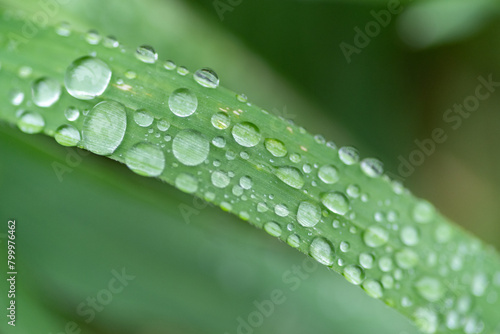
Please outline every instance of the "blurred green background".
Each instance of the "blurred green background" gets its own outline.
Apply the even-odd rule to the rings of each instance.
[[[448,109],[474,95],[480,76],[500,81],[499,5],[492,1],[437,0],[401,2],[397,14],[390,14],[386,1],[176,0],[137,0],[131,1],[63,0],[27,1],[0,0],[3,15],[10,9],[50,13],[51,25],[68,20],[76,30],[98,29],[101,33],[114,35],[125,45],[152,44],[162,59],[170,59],[193,70],[208,65],[216,70],[224,86],[246,94],[251,102],[342,145],[355,145],[364,156],[376,156],[384,161],[387,174],[403,181],[417,195],[431,200],[442,212],[489,243],[500,247],[499,162],[500,91],[491,93],[455,130],[443,117]],[[409,321],[325,268],[304,262],[304,256],[234,217],[158,181],[137,176],[122,165],[77,149],[62,148],[51,137],[24,135],[8,124],[0,124],[0,242],[4,250],[7,219],[17,219],[17,327],[11,328],[3,319],[0,326],[1,333],[222,333],[373,333],[404,334],[417,333]],[[408,175],[400,174],[400,156],[408,160],[418,147],[415,141],[426,141],[436,128],[442,128],[448,137]],[[285,300],[255,326],[239,329],[239,316],[246,321],[275,290],[282,291]],[[109,283],[115,276],[112,270],[134,276],[120,292],[109,295]],[[90,321],[88,298],[109,298]],[[53,170],[54,161],[70,167],[61,181]],[[369,27],[376,29],[376,16],[386,21],[363,40],[357,34]],[[347,61],[341,45],[357,48]],[[6,280],[2,278],[0,291],[6,291]],[[1,292],[2,307],[6,307],[6,295]],[[5,269],[4,255],[0,260]]]

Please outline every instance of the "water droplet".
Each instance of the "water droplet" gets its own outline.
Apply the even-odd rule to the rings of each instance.
[[[274,209],[276,215],[283,217],[284,217],[288,216],[289,212],[288,207],[283,204],[277,204]]]
[[[110,81],[112,73],[108,65],[101,60],[90,56],[86,56],[76,60],[67,68],[64,81],[66,89],[70,95],[78,99],[85,100],[89,100],[94,98],[103,94],[107,87]]]
[[[137,76],[136,72],[129,70],[125,72],[125,76],[127,79],[131,79],[132,80],[136,78]]]
[[[175,184],[177,188],[184,192],[189,193],[193,193],[197,191],[198,187],[198,181],[196,177],[190,174],[186,173],[181,173],[176,177],[175,182]]]
[[[244,94],[237,94],[236,96],[237,100],[243,103],[246,103],[248,99],[246,95]]]
[[[381,281],[382,284],[385,289],[392,289],[394,285],[394,278],[391,276],[387,274],[386,274],[382,276]]]
[[[368,253],[361,253],[359,257],[359,262],[361,266],[367,269],[371,269],[373,266],[375,260],[374,256]]]
[[[320,168],[318,172],[318,176],[324,183],[328,184],[332,184],[336,183],[339,179],[338,171],[337,168],[331,165],[325,165]]]
[[[429,309],[425,308],[418,308],[414,314],[414,323],[422,332],[430,334],[435,333],[438,327],[438,318],[437,314],[433,311]]]
[[[22,66],[21,68],[20,66],[18,73],[19,77],[24,78],[25,78],[29,77],[32,73],[33,71],[31,67],[27,66]]]
[[[19,106],[24,100],[24,93],[18,90],[12,90],[9,94],[9,100],[13,106]]]
[[[169,98],[168,102],[170,110],[177,116],[182,117],[187,117],[191,115],[196,111],[198,104],[198,100],[195,94],[186,88],[182,88],[175,90]]]
[[[360,195],[361,190],[359,186],[352,184],[351,184],[347,186],[346,193],[349,197],[354,198],[358,198]]]
[[[316,134],[315,136],[314,134],[314,140],[319,144],[324,144],[326,142],[325,138],[321,135],[320,134]]]
[[[483,296],[489,283],[486,274],[482,273],[478,273],[473,277],[471,285],[471,291],[474,296]]]
[[[333,265],[335,256],[334,253],[333,248],[329,242],[323,238],[317,237],[312,242],[309,249],[309,253],[315,260],[324,265],[329,266]]]
[[[226,140],[223,137],[219,136],[213,138],[212,143],[213,145],[220,148],[224,148],[226,144]]]
[[[345,215],[349,208],[349,202],[345,196],[345,195],[339,192],[328,192],[330,193],[325,193],[321,195],[321,201],[326,208],[335,213],[339,215]]]
[[[283,182],[293,188],[297,189],[301,189],[304,185],[305,182],[302,175],[298,169],[293,167],[280,167],[275,170],[275,175]]]
[[[264,230],[269,234],[273,236],[277,237],[281,236],[282,230],[280,226],[280,225],[275,222],[269,222],[264,225]]]
[[[247,190],[252,188],[253,184],[253,183],[252,179],[248,176],[244,176],[240,178],[239,183],[242,188]]]
[[[300,224],[305,227],[312,227],[316,225],[320,221],[321,217],[321,210],[319,206],[311,202],[304,201],[299,204],[297,215],[297,219]]]
[[[283,157],[287,154],[287,150],[284,143],[281,141],[277,139],[267,138],[264,143],[267,150],[269,152],[274,156],[277,157]]]
[[[40,114],[33,112],[29,111],[25,111],[20,114],[17,124],[18,128],[23,132],[29,134],[34,134],[39,133],[44,129],[45,123],[43,118]]]
[[[165,165],[165,157],[163,151],[156,146],[146,142],[141,142],[130,148],[125,154],[125,163],[131,170],[140,175],[154,177],[159,176],[163,172]]]
[[[452,230],[450,226],[443,224],[441,224],[436,227],[434,235],[438,243],[445,243],[449,241],[452,235]]]
[[[55,30],[58,35],[65,37],[69,36],[71,33],[70,24],[67,22],[61,22],[56,26]]]
[[[154,118],[152,114],[148,111],[144,109],[140,109],[140,110],[135,111],[133,116],[136,124],[142,127],[149,127],[153,122]]]
[[[119,43],[115,36],[106,36],[103,40],[103,46],[107,48],[117,48],[119,45]]]
[[[446,316],[446,326],[451,330],[459,328],[460,324],[460,319],[459,314],[455,311],[450,311]]]
[[[379,226],[373,225],[369,227],[368,227],[364,233],[363,235],[363,239],[366,245],[370,247],[379,247],[383,245],[388,242],[389,238],[389,233],[383,228]]]
[[[289,158],[290,160],[291,161],[295,163],[299,163],[301,161],[301,157],[300,154],[294,153],[292,153]]]
[[[168,130],[170,127],[170,123],[167,119],[161,118],[163,119],[158,120],[157,125],[158,130],[163,132]]]
[[[101,37],[99,33],[95,30],[90,30],[84,35],[86,42],[92,45],[96,45],[101,41]]]
[[[378,263],[380,270],[384,272],[388,272],[392,270],[393,268],[393,262],[390,257],[385,256],[381,258],[380,258]]]
[[[416,203],[414,207],[413,206],[412,216],[415,221],[419,223],[428,223],[434,218],[435,212],[433,205],[428,202],[424,200],[420,200],[420,201]]]
[[[370,279],[368,279],[363,282],[362,287],[368,295],[372,297],[373,298],[379,299],[383,296],[383,292],[381,284],[377,281]]]
[[[60,145],[65,146],[75,146],[80,142],[81,138],[80,132],[74,127],[71,125],[63,125],[58,128],[57,129],[54,136],[55,139]]]
[[[398,252],[397,252],[395,256],[396,262],[398,266],[404,269],[408,269],[412,268],[418,264],[419,260],[418,254],[412,250],[408,249],[404,249]]]
[[[213,185],[218,188],[224,188],[228,186],[230,182],[230,178],[229,177],[226,173],[219,171],[214,171],[211,175],[211,180]]]
[[[61,87],[60,83],[56,80],[51,78],[44,77],[38,79],[34,81],[31,88],[32,92],[33,101],[37,106],[42,107],[50,107],[59,100],[61,93]]]
[[[344,241],[341,242],[339,247],[342,252],[348,252],[350,248],[350,244],[348,242]]]
[[[201,85],[202,86],[209,88],[217,88],[219,84],[219,79],[216,73],[216,72],[211,69],[207,68],[203,68],[195,72],[193,78],[194,76],[195,81]]]
[[[308,174],[312,171],[312,169],[311,165],[307,164],[304,164],[302,168],[305,173]]]
[[[179,66],[177,69],[177,73],[182,76],[187,76],[185,75],[189,74],[189,70],[184,66]]]
[[[172,60],[168,60],[163,63],[164,68],[168,70],[173,70],[177,67],[175,63],[176,62],[170,61]]]
[[[122,104],[114,101],[103,101],[94,106],[85,119],[83,125],[82,135],[84,147],[95,154],[102,155],[108,155],[113,153],[123,140],[125,134],[127,123],[125,108]]]
[[[221,112],[214,114],[211,119],[211,122],[213,126],[217,129],[225,129],[229,127],[230,123],[230,119],[227,113]]]
[[[422,277],[415,285],[417,290],[421,296],[430,302],[436,302],[442,298],[445,292],[444,287],[438,279],[430,277]]]
[[[419,233],[417,229],[415,227],[411,226],[407,226],[403,227],[400,234],[401,240],[405,245],[409,246],[413,246],[419,243]]]
[[[362,160],[360,165],[363,172],[368,176],[373,178],[381,176],[383,172],[383,165],[381,161],[377,159],[373,158],[367,158]]]
[[[67,108],[64,113],[65,114],[65,118],[69,121],[75,121],[79,118],[80,114],[79,110],[76,108],[71,106]]]
[[[183,130],[177,134],[173,141],[172,146],[173,154],[179,161],[185,165],[190,166],[195,166],[200,164],[207,159],[209,152],[210,147],[208,141],[202,134],[197,131],[193,130]]]
[[[143,45],[139,47],[138,47],[135,54],[136,58],[145,63],[154,63],[158,60],[158,55],[153,47],[148,45]]]
[[[359,160],[359,154],[357,150],[353,147],[344,146],[346,147],[341,147],[338,152],[339,157],[342,162],[347,165],[351,165],[357,163]]]
[[[363,269],[358,266],[354,265],[349,265],[344,268],[343,272],[343,276],[351,283],[355,285],[360,285],[365,277]]]
[[[299,236],[295,234],[291,234],[287,239],[287,243],[292,247],[294,248],[298,248],[300,245],[300,238]]]
[[[261,213],[268,211],[268,209],[267,205],[263,202],[259,202],[257,205],[257,211]]]
[[[242,146],[247,147],[251,147],[255,146],[260,142],[261,136],[260,131],[257,126],[252,123],[248,122],[243,122],[235,125],[232,129],[232,135],[236,142]]]

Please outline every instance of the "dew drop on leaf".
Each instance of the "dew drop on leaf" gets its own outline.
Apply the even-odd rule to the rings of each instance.
[[[186,173],[181,173],[176,177],[175,182],[175,184],[177,188],[184,192],[189,193],[193,193],[197,191],[198,187],[198,181],[196,177],[190,174]]]
[[[320,221],[321,215],[321,211],[320,207],[316,204],[311,202],[304,201],[299,204],[297,215],[297,220],[299,224],[305,227],[312,227],[316,225]]]
[[[140,110],[135,111],[133,117],[136,124],[142,127],[146,127],[150,126],[153,122],[154,118],[152,114],[148,111],[144,109],[140,109]]]
[[[80,142],[81,138],[80,132],[73,126],[71,125],[63,125],[59,127],[58,127],[55,133],[54,137],[57,142],[61,145],[70,147],[75,146]]]
[[[283,157],[287,154],[287,150],[284,143],[281,141],[276,139],[270,138],[266,138],[268,139],[265,139],[264,143],[266,150],[276,157]]]
[[[37,106],[42,107],[49,107],[56,103],[59,99],[61,94],[61,85],[56,79],[44,77],[38,79],[34,81],[31,88],[33,101]]]
[[[19,116],[17,123],[18,128],[23,132],[29,134],[33,134],[40,133],[43,129],[45,125],[45,121],[41,115],[35,112],[27,111],[23,111]]]
[[[170,109],[176,116],[183,117],[187,117],[191,115],[196,111],[198,104],[198,100],[195,94],[186,88],[180,88],[175,90],[169,98],[168,103]]]
[[[346,147],[341,147],[338,152],[339,157],[342,162],[347,165],[351,165],[357,163],[359,160],[359,154],[357,150],[353,147],[345,146]]]
[[[304,185],[305,182],[303,177],[301,173],[297,168],[291,167],[285,166],[287,167],[280,167],[275,170],[275,175],[283,182],[293,188],[297,189],[301,189]]]
[[[135,54],[136,58],[145,63],[151,63],[151,64],[156,62],[158,58],[158,55],[153,47],[148,45],[142,45],[137,48]]]
[[[337,168],[331,165],[325,165],[321,167],[320,167],[318,172],[318,176],[320,180],[327,184],[332,184],[336,183],[339,179],[338,171]]]
[[[345,195],[340,192],[328,192],[330,193],[325,193],[321,195],[321,201],[324,206],[329,210],[339,215],[345,215],[349,208],[349,202]]]
[[[204,69],[197,70],[194,74],[194,78],[197,83],[204,87],[211,88],[217,88],[219,84],[219,79],[216,73],[216,72],[211,69],[207,68],[202,68]]]
[[[344,268],[343,272],[343,276],[351,283],[355,285],[360,285],[363,281],[364,277],[364,273],[363,269],[358,266],[354,265],[349,265]]]
[[[163,151],[155,145],[145,142],[141,142],[131,147],[125,154],[125,163],[131,170],[140,175],[154,177],[159,176],[163,172],[165,165],[165,157]]]
[[[273,236],[277,237],[281,236],[282,230],[280,226],[280,225],[275,222],[269,222],[264,225],[264,230],[269,234]]]
[[[367,246],[375,248],[375,247],[379,247],[383,245],[388,242],[389,238],[389,234],[386,229],[382,227],[374,225],[368,227],[364,233],[363,236],[363,240]]]
[[[83,100],[89,100],[101,95],[102,95],[108,86],[111,78],[112,73],[108,65],[101,60],[90,56],[86,56],[76,60],[67,68],[64,81],[65,87],[69,94],[78,99]]]
[[[261,136],[260,131],[257,126],[252,123],[248,122],[243,122],[235,125],[232,129],[232,135],[236,142],[240,145],[246,147],[251,147],[255,146],[260,142]]]
[[[333,265],[335,256],[333,249],[331,245],[328,241],[323,238],[317,237],[311,243],[309,249],[309,253],[315,260],[324,265],[329,266]]]
[[[174,155],[182,164],[189,166],[195,166],[200,164],[207,159],[210,148],[208,140],[199,132],[194,130],[183,130],[177,134],[173,140],[172,149]]]

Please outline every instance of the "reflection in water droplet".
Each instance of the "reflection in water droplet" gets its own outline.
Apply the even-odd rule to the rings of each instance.
[[[194,76],[195,81],[201,85],[202,86],[209,88],[214,88],[218,87],[219,83],[219,79],[216,73],[216,72],[211,69],[207,68],[204,68],[199,70],[195,72],[193,78]]]
[[[158,55],[153,47],[148,45],[143,45],[139,47],[138,47],[135,54],[136,58],[145,63],[155,63],[158,58]]]
[[[90,56],[85,56],[74,61],[66,70],[64,83],[69,94],[78,99],[85,100],[92,99],[103,94],[109,84],[112,73],[108,65],[101,60]]]
[[[377,159],[373,158],[367,158],[362,160],[360,165],[362,170],[364,173],[366,175],[373,178],[381,176],[383,172],[383,165],[381,161]]]
[[[71,125],[61,125],[56,131],[54,137],[57,142],[61,145],[66,146],[75,146],[80,142],[81,138],[80,132],[74,127]]]
[[[351,165],[357,163],[359,160],[359,154],[357,150],[353,147],[349,147],[345,146],[347,147],[341,147],[339,150],[338,154],[340,159],[343,163],[347,165]]]
[[[226,114],[228,113],[221,112],[214,114],[211,118],[211,122],[213,126],[217,129],[224,129],[228,128],[230,124],[230,120],[228,115]]]

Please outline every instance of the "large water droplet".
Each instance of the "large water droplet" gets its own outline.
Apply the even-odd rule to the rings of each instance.
[[[198,101],[196,95],[187,88],[180,88],[175,90],[169,98],[168,102],[170,110],[177,116],[182,117],[187,117],[193,114],[196,110],[198,105]]]
[[[275,170],[275,175],[282,181],[286,184],[296,189],[300,189],[304,186],[304,182],[305,182],[301,173],[297,168],[291,167],[281,167]]]
[[[413,246],[419,243],[419,233],[417,229],[415,227],[411,226],[406,226],[401,229],[401,231],[400,236],[403,243],[408,246]]]
[[[363,269],[358,266],[354,265],[349,265],[344,268],[343,274],[346,279],[351,283],[356,285],[360,285],[362,282],[364,278],[364,273]]]
[[[367,158],[362,160],[360,165],[363,172],[368,176],[373,178],[378,177],[383,174],[383,165],[381,161],[377,159],[373,158]]]
[[[126,152],[125,157],[125,163],[131,170],[140,175],[154,177],[159,176],[163,172],[165,165],[165,157],[163,151],[155,145],[146,142],[142,142],[135,145]]]
[[[279,140],[270,138],[266,138],[264,143],[266,148],[273,156],[278,157],[283,157],[287,154],[287,150],[284,143]]]
[[[40,133],[43,129],[45,125],[45,121],[41,115],[37,113],[29,111],[24,111],[26,112],[21,113],[17,122],[17,125],[20,130],[26,133],[31,134]]]
[[[61,93],[61,85],[56,79],[44,77],[34,81],[31,88],[32,92],[33,101],[37,106],[42,107],[50,107],[59,100]]]
[[[366,245],[370,247],[379,247],[383,245],[388,242],[389,238],[389,233],[383,228],[379,226],[373,225],[369,227],[368,227],[364,233],[363,235],[363,239]]]
[[[107,87],[110,81],[112,73],[108,65],[101,60],[90,56],[85,56],[74,61],[66,70],[64,83],[69,94],[78,99],[85,100],[92,99],[103,94]]]
[[[256,146],[259,142],[261,138],[260,131],[257,126],[252,123],[248,122],[242,122],[244,123],[239,123],[235,125],[232,129],[232,135],[236,142],[242,146],[247,147],[251,147]]]
[[[190,166],[195,166],[200,164],[207,159],[209,152],[210,147],[208,141],[202,134],[197,131],[193,130],[183,130],[177,134],[173,141],[172,146],[173,154],[179,161],[185,165]]]
[[[305,227],[312,227],[316,225],[320,221],[321,215],[321,210],[319,206],[311,202],[302,201],[299,205],[297,213],[297,219],[300,224]]]
[[[61,125],[56,131],[54,137],[57,142],[61,145],[66,146],[75,146],[80,142],[81,138],[80,132],[74,127],[71,125]]]
[[[357,150],[353,147],[349,147],[347,146],[345,147],[341,147],[338,152],[339,157],[342,162],[347,165],[351,165],[354,164],[359,161],[359,154]]]
[[[330,266],[333,265],[335,256],[333,248],[329,242],[323,238],[316,237],[312,242],[309,249],[310,254],[315,260],[324,265]]]
[[[362,287],[364,289],[367,294],[373,298],[380,299],[383,295],[383,290],[381,284],[377,281],[370,279],[368,279],[363,282]]]
[[[349,202],[345,195],[339,192],[328,192],[330,193],[325,193],[321,195],[321,201],[326,208],[335,213],[339,215],[345,215],[349,209]]]
[[[215,187],[220,188],[224,188],[228,186],[230,182],[230,178],[229,178],[228,174],[220,171],[216,171],[212,173],[211,178],[212,183]]]
[[[428,301],[433,302],[440,300],[443,296],[445,291],[444,287],[438,279],[430,277],[422,277],[415,285],[420,295]]]
[[[435,214],[435,210],[432,204],[424,200],[420,200],[420,201],[416,203],[414,207],[413,206],[412,216],[415,221],[419,223],[426,223],[430,222],[433,218]]]
[[[327,184],[331,184],[336,183],[339,179],[338,171],[337,168],[331,165],[325,165],[321,167],[320,168],[318,172],[318,176],[323,182]]]
[[[193,193],[197,191],[198,187],[198,182],[197,178],[190,174],[186,173],[181,173],[176,177],[175,182],[176,187],[182,191],[186,192],[187,193]]]
[[[136,53],[135,54],[136,58],[145,63],[154,63],[158,60],[158,55],[153,47],[148,45],[142,45],[136,49]]]
[[[216,73],[216,72],[211,69],[207,68],[206,68],[198,70],[194,74],[194,80],[202,86],[209,88],[214,88],[218,87],[219,83],[219,79]]]
[[[143,109],[139,110],[137,110],[134,114],[134,120],[136,124],[142,127],[146,127],[150,126],[153,122],[154,118],[152,114],[148,111]]]
[[[226,114],[228,113],[221,112],[214,114],[211,118],[211,122],[213,126],[217,129],[221,129],[222,130],[228,128],[230,124],[230,117]]]
[[[82,134],[84,147],[95,154],[102,155],[108,155],[113,153],[123,140],[125,134],[127,123],[125,108],[122,104],[114,101],[104,101],[96,104],[84,120]]]

